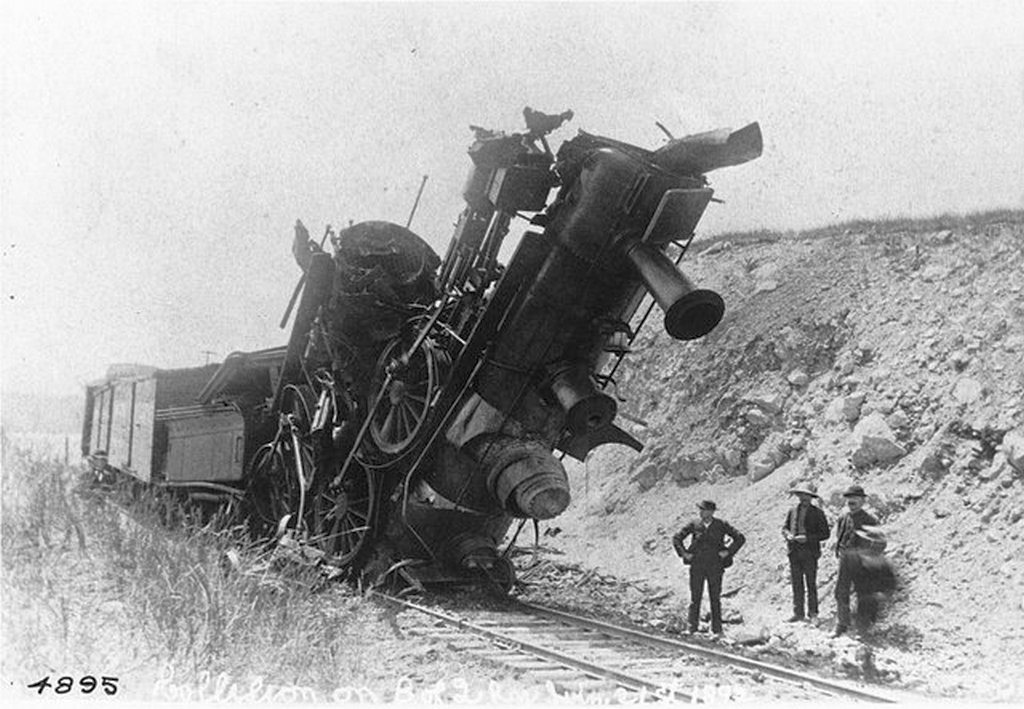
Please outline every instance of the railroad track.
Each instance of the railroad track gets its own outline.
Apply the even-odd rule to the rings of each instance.
[[[691,642],[660,636],[513,599],[482,605],[458,604],[447,597],[429,606],[374,591],[373,596],[396,609],[395,622],[403,633],[436,641],[522,674],[525,681],[545,685],[556,694],[575,696],[592,703],[628,703],[664,700],[679,702],[852,700],[889,704],[907,699],[890,692],[820,677]],[[138,524],[129,508],[107,498],[101,502],[118,512],[122,524]]]
[[[396,610],[396,623],[406,634],[443,642],[458,651],[507,666],[531,681],[548,684],[559,695],[575,695],[594,702],[612,701],[626,703],[649,700],[666,700],[678,702],[850,700],[883,703],[901,701],[893,695],[849,683],[826,679],[697,644],[657,636],[535,605],[512,601],[499,608],[440,608],[376,593]]]

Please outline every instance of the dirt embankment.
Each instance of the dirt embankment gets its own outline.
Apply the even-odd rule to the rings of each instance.
[[[625,423],[647,446],[642,453],[606,448],[570,471],[575,497],[571,510],[549,525],[546,541],[580,564],[669,593],[660,599],[636,598],[635,614],[672,628],[688,598],[682,568],[672,552],[670,537],[694,512],[700,498],[716,499],[720,515],[745,532],[749,542],[726,577],[726,615],[734,619],[726,634],[771,652],[801,656],[841,668],[863,670],[863,650],[854,639],[833,639],[835,561],[826,550],[819,573],[823,608],[820,628],[783,624],[790,611],[787,561],[779,530],[792,498],[785,493],[792,481],[815,481],[832,525],[842,509],[841,491],[853,481],[863,485],[890,538],[889,554],[899,567],[902,586],[888,615],[867,638],[879,674],[931,693],[987,698],[1024,698],[1018,663],[1024,649],[1024,311],[1024,213],[1003,213],[953,222],[952,228],[936,229],[934,223],[889,223],[827,236],[802,234],[694,245],[683,266],[697,283],[721,292],[729,308],[721,325],[701,342],[675,343],[660,331],[660,317],[652,317],[618,379],[623,411],[643,423]]]

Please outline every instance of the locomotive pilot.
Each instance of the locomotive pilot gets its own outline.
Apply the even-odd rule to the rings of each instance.
[[[676,552],[690,568],[690,602],[688,616],[688,628],[691,633],[697,632],[704,585],[707,584],[711,614],[711,629],[714,635],[722,636],[721,593],[724,570],[731,565],[733,557],[745,543],[745,536],[726,521],[715,518],[716,504],[708,499],[698,503],[699,519],[686,524],[673,538],[673,546]]]

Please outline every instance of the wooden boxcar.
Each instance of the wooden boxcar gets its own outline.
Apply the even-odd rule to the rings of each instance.
[[[285,348],[281,347],[247,353],[235,352],[222,363],[193,368],[163,369],[140,365],[113,365],[105,377],[86,386],[81,449],[83,456],[106,455],[108,466],[148,484],[186,489],[192,496],[238,494],[244,477],[246,463],[259,443],[267,424],[264,412],[284,358]]]

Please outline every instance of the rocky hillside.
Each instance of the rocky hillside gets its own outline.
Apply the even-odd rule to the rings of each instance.
[[[842,510],[841,490],[854,481],[868,490],[868,507],[884,522],[903,583],[889,614],[867,640],[882,674],[909,687],[947,695],[1024,698],[1019,662],[1024,653],[1024,304],[1024,212],[1005,212],[944,220],[864,224],[800,234],[756,234],[694,243],[682,264],[694,281],[722,293],[728,310],[719,328],[698,343],[677,343],[661,332],[660,315],[653,315],[616,379],[628,428],[648,445],[642,453],[604,447],[570,472],[576,499],[568,512],[548,526],[546,541],[585,567],[671,592],[643,611],[655,622],[672,628],[688,600],[683,570],[671,549],[670,538],[704,497],[718,501],[720,515],[748,534],[748,544],[725,579],[731,638],[843,665],[857,653],[856,640],[828,638],[834,619],[835,560],[826,552],[819,573],[823,604],[820,628],[786,625],[790,607],[785,549],[779,531],[792,498],[785,493],[793,480],[816,482],[831,524]]]

